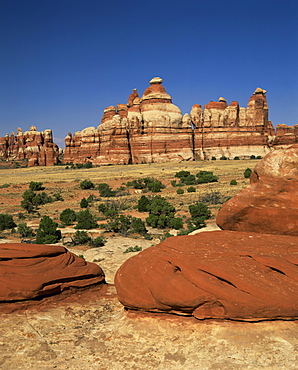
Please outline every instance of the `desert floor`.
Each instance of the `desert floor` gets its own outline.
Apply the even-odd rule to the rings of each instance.
[[[83,255],[86,260],[99,264],[105,272],[107,285],[89,290],[63,294],[58,298],[46,298],[20,310],[13,311],[2,304],[0,327],[0,369],[101,369],[105,370],[122,369],[253,369],[298,369],[298,321],[268,321],[252,323],[229,321],[197,320],[192,317],[126,311],[117,299],[113,281],[117,268],[134,253],[123,253],[128,247],[137,245],[143,249],[158,243],[163,233],[159,230],[150,230],[153,240],[146,240],[139,236],[123,236],[107,234],[107,243],[101,248],[90,248],[86,246],[68,247],[72,252]],[[218,191],[223,196],[232,196],[250,182],[242,176],[247,167],[253,168],[256,162],[251,160],[154,164],[127,166],[111,166],[85,170],[67,170],[63,167],[11,169],[0,171],[0,198],[0,212],[13,214],[16,223],[25,222],[33,228],[37,228],[41,216],[47,214],[58,222],[60,212],[67,207],[80,210],[79,201],[84,197],[98,194],[97,190],[80,190],[79,182],[89,178],[95,183],[105,182],[115,189],[132,179],[152,176],[168,185],[160,194],[173,203],[181,216],[186,215],[188,205],[196,201],[206,192]],[[30,181],[42,181],[48,194],[60,193],[65,200],[41,206],[38,215],[26,216],[25,220],[18,221],[18,213],[25,213],[20,204],[23,192],[27,189]],[[176,189],[169,184],[177,171],[186,170],[195,173],[202,169],[214,171],[219,177],[218,183],[196,185],[197,193],[176,194]],[[125,202],[127,206],[125,213],[145,217],[133,208],[141,195],[130,188],[128,194],[119,198],[118,202]],[[20,235],[4,230],[0,236],[2,242],[20,241]],[[216,228],[215,217],[220,205],[212,205],[213,217],[204,231]],[[61,228],[65,241],[75,231],[71,228]],[[103,233],[99,228],[89,232],[95,236]],[[102,199],[92,205],[91,210],[95,214],[97,206]],[[238,186],[229,186],[231,179],[237,179]]]

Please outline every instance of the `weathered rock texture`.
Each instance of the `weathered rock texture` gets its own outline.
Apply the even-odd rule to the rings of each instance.
[[[115,278],[115,284],[119,300],[125,307],[133,309],[191,314],[199,319],[213,318],[218,319],[231,319],[253,321],[267,319],[289,319],[298,317],[298,237],[227,231],[211,231],[189,236],[170,237],[161,243],[145,250],[127,260],[119,269]]]
[[[245,231],[251,231],[260,233],[292,235],[298,236],[298,145],[294,145],[286,149],[280,149],[268,154],[258,163],[254,169],[250,179],[250,185],[224,204],[218,214],[216,221],[219,227],[226,230]]]
[[[59,293],[72,287],[79,288],[88,286],[104,282],[104,274],[100,267],[95,264],[90,263],[68,251],[64,247],[56,246],[38,245],[18,243],[0,244],[0,302],[6,302],[27,300]]]
[[[0,138],[0,159],[11,160],[28,159],[28,166],[36,166],[34,165],[49,166],[54,165],[58,163],[59,149],[57,145],[53,143],[52,130],[45,130],[41,132],[37,131],[35,126],[31,126],[29,131],[22,132],[20,127],[17,134],[16,137],[13,131],[9,137],[8,133],[5,137]]]
[[[97,165],[190,160],[219,158],[223,156],[232,159],[237,156],[241,158],[266,155],[274,146],[283,147],[298,141],[298,125],[291,127],[284,125],[278,125],[276,133],[271,123],[268,119],[268,108],[265,89],[257,88],[251,97],[246,108],[239,107],[238,102],[232,101],[229,106],[222,96],[217,103],[212,101],[203,108],[198,104],[193,105],[190,113],[183,116],[179,108],[172,103],[172,99],[163,86],[161,78],[157,77],[150,80],[150,85],[140,98],[135,88],[129,97],[127,104],[120,104],[106,108],[100,124],[97,128],[92,127],[73,134],[69,133],[65,140],[66,146],[64,154],[64,162],[84,163],[90,161]]]

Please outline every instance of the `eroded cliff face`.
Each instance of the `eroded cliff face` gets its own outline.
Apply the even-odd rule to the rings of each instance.
[[[240,107],[237,101],[233,101],[229,104],[222,96],[218,101],[211,101],[203,107],[198,104],[193,105],[190,113],[183,116],[180,109],[172,103],[172,98],[166,91],[159,76],[150,80],[150,85],[140,97],[136,89],[129,96],[127,104],[120,104],[116,106],[110,106],[105,109],[99,126],[86,128],[73,134],[69,132],[65,139],[64,162],[82,163],[91,162],[95,165],[125,164],[176,161],[228,158],[248,158],[252,155],[263,157],[274,148],[283,148],[298,142],[298,126],[277,125],[276,132],[268,118],[268,107],[265,90],[257,88],[250,98],[246,108]],[[52,165],[58,162],[59,148],[53,143],[51,129],[39,133],[33,125],[29,131],[23,132],[20,128],[17,135],[12,134],[0,139],[0,158],[11,159],[22,159],[27,158],[29,166],[36,165]]]
[[[91,161],[96,165],[161,162],[193,159],[193,132],[189,116],[182,117],[180,109],[172,103],[172,99],[163,86],[161,78],[157,77],[150,80],[150,85],[140,98],[135,88],[129,97],[127,104],[118,104],[117,107],[111,106],[105,109],[101,122],[97,129],[93,127],[88,129],[88,132],[76,132],[73,136],[69,133],[65,140],[66,146],[64,157],[64,162],[82,162]],[[92,144],[92,154],[88,156],[84,155],[83,136],[88,136],[84,140]],[[93,138],[98,134],[99,140],[95,142]]]
[[[237,101],[232,101],[229,106],[225,99],[221,97],[217,103],[212,101],[205,106],[203,112],[197,105],[193,106],[191,113],[192,120],[195,126],[194,133],[194,147],[195,159],[211,159],[212,157],[219,158],[223,156],[228,158],[241,157],[249,157],[252,155],[263,156],[269,152],[273,144],[275,135],[273,125],[268,119],[268,107],[266,99],[266,91],[262,89],[257,88],[251,97],[246,108],[240,107]]]
[[[7,160],[17,160],[28,159],[28,166],[33,166],[37,165],[46,166],[51,166],[58,163],[59,149],[57,145],[53,143],[52,130],[48,129],[41,132],[37,131],[35,126],[31,126],[29,131],[23,132],[20,127],[16,136],[13,131],[9,137],[8,133],[5,137],[0,138],[0,158]]]
[[[216,102],[212,101],[203,108],[198,104],[193,105],[190,113],[183,116],[179,108],[172,103],[172,98],[166,91],[159,76],[150,80],[150,85],[140,98],[135,88],[129,97],[127,104],[120,104],[116,107],[112,106],[105,109],[100,125],[96,128],[89,128],[66,137],[65,162],[83,162],[92,161],[95,165],[141,163],[208,159],[224,157],[233,159],[235,157],[248,158],[252,155],[259,156],[264,156],[275,146],[281,147],[295,143],[298,139],[298,125],[291,127],[284,125],[278,125],[276,132],[268,118],[268,108],[265,89],[257,88],[249,100],[246,108],[240,107],[237,101],[233,101],[228,105],[227,101],[222,97]]]

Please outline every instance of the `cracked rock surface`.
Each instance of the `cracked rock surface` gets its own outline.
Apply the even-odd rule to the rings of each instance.
[[[149,248],[129,259],[121,266],[115,277],[115,284],[120,302],[128,308],[151,311],[168,312],[177,312],[181,314],[190,314],[199,319],[209,318],[254,321],[272,319],[292,319],[298,317],[298,238],[290,236],[262,234],[230,231],[211,231],[185,236],[171,237],[157,245]]]
[[[110,293],[103,296],[96,291],[89,294],[72,295],[63,299],[60,304],[55,301],[36,307],[9,314],[0,314],[0,368],[4,370],[42,369],[77,370],[97,369],[110,370],[137,369],[168,370],[189,369],[216,370],[262,369],[279,370],[297,369],[298,341],[298,321],[274,321],[254,323],[210,320],[200,321],[190,317],[186,317],[125,311],[114,295],[113,287],[109,287]]]

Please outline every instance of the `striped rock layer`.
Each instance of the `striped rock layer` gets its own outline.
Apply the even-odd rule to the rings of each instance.
[[[0,158],[6,160],[26,160],[29,166],[41,165],[42,166],[51,166],[58,163],[59,153],[59,149],[57,145],[53,143],[52,130],[48,129],[41,132],[37,131],[35,126],[31,126],[29,131],[23,132],[20,127],[16,136],[13,131],[9,137],[8,133],[5,137],[0,137]]]
[[[190,114],[182,115],[181,110],[172,103],[172,98],[163,87],[161,78],[157,77],[150,80],[150,85],[140,98],[135,88],[129,97],[127,104],[118,104],[117,107],[111,106],[105,109],[100,125],[96,128],[89,127],[74,134],[69,133],[65,139],[64,162],[84,163],[91,162],[96,165],[123,164],[209,159],[222,157],[233,158],[237,156],[241,158],[248,158],[252,155],[259,156],[264,156],[274,147],[282,148],[298,141],[298,125],[292,127],[278,124],[276,132],[268,118],[268,108],[265,90],[257,88],[249,100],[247,108],[240,107],[237,101],[232,101],[229,106],[224,98],[220,98],[218,102],[211,101],[202,109],[201,105],[195,104],[192,108]]]

